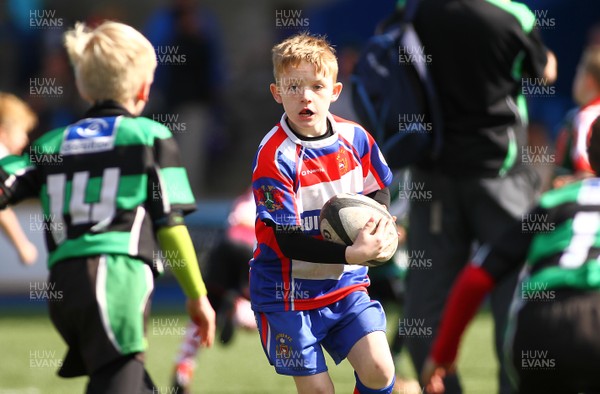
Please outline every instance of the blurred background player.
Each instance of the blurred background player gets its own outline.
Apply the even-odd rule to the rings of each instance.
[[[209,255],[206,276],[207,287],[211,303],[220,314],[218,318],[218,328],[220,328],[220,341],[224,344],[229,343],[233,335],[235,327],[242,327],[256,330],[256,321],[249,302],[248,264],[251,258],[256,242],[254,224],[256,216],[256,208],[251,188],[248,188],[244,193],[236,198],[227,219],[228,226],[224,235],[214,248]]]
[[[576,181],[545,193],[536,208],[519,220],[497,240],[481,247],[470,264],[464,268],[453,287],[446,306],[440,328],[422,373],[422,380],[430,393],[444,393],[442,377],[454,370],[460,338],[484,297],[504,278],[522,267],[520,280],[511,309],[510,320],[505,340],[505,351],[515,392],[519,394],[554,394],[600,393],[600,376],[597,371],[600,360],[600,340],[597,334],[600,323],[600,266],[597,259],[600,254],[600,178],[594,177]],[[593,171],[597,174],[600,170],[600,117],[593,124],[587,157]]]
[[[252,186],[257,209],[256,232],[257,246],[250,264],[250,288],[252,307],[255,312],[261,341],[265,354],[277,373],[293,377],[298,393],[333,393],[334,389],[325,361],[323,347],[337,364],[347,357],[355,372],[356,383],[355,394],[391,393],[395,378],[393,361],[385,335],[386,319],[380,303],[370,299],[366,292],[369,281],[364,263],[377,257],[389,243],[383,235],[388,226],[395,226],[392,220],[369,220],[351,247],[323,241],[319,228],[319,214],[324,203],[338,193],[351,192],[364,194],[389,207],[389,185],[392,175],[372,137],[358,125],[329,114],[330,103],[337,99],[343,86],[337,80],[338,65],[334,50],[324,38],[299,33],[279,43],[272,50],[274,82],[269,86],[275,102],[283,105],[285,111],[280,121],[261,141],[253,166]]]
[[[586,48],[579,63],[573,83],[572,92],[573,98],[579,107],[568,114],[565,122],[566,126],[561,130],[557,140],[556,155],[557,162],[556,177],[553,183],[555,188],[578,179],[594,176],[588,157],[587,150],[593,121],[600,115],[600,44],[594,44]]]
[[[61,377],[89,376],[86,393],[155,393],[154,385],[144,368],[144,353],[146,348],[145,325],[149,312],[154,279],[162,270],[153,263],[158,242],[168,258],[165,262],[169,265],[187,297],[187,312],[197,325],[204,345],[211,346],[214,336],[214,312],[207,298],[192,242],[182,216],[195,209],[195,201],[184,169],[179,162],[177,146],[169,130],[161,124],[139,116],[147,102],[156,62],[154,49],[145,37],[130,26],[114,22],[105,22],[91,31],[81,22],[65,34],[65,46],[74,68],[77,87],[82,97],[92,105],[79,122],[49,132],[33,142],[30,155],[8,156],[0,162],[0,208],[36,195],[41,199],[48,251],[49,282],[62,297],[59,302],[49,302],[50,318],[69,348],[59,371]]]
[[[255,317],[249,302],[248,271],[248,266],[256,242],[254,224],[256,213],[256,208],[251,188],[248,188],[244,193],[236,198],[227,219],[227,228],[215,246],[210,250],[206,259],[206,269],[204,275],[210,303],[216,309],[217,323],[217,330],[220,334],[219,340],[223,344],[229,344],[237,327],[253,330],[257,329]],[[194,324],[190,321],[176,358],[176,363],[172,380],[177,393],[191,393],[191,386],[196,363],[196,358],[201,346],[200,338],[194,334],[196,329]]]
[[[532,167],[522,163],[522,147],[527,144],[525,98],[519,92],[523,78],[541,78],[550,84],[556,76],[554,56],[544,47],[535,28],[535,15],[521,3],[501,1],[423,0],[419,5],[413,25],[430,60],[427,65],[435,83],[443,117],[443,145],[437,161],[411,167],[411,182],[430,192],[432,198],[410,203],[408,237],[408,255],[421,255],[432,264],[426,269],[408,266],[406,281],[405,320],[421,322],[433,335],[406,337],[405,343],[417,371],[421,370],[440,321],[444,301],[458,273],[469,260],[474,243],[490,242],[504,231],[508,225],[530,209],[537,194],[537,177]],[[499,393],[511,392],[502,361],[502,340],[510,301],[516,282],[516,275],[498,285],[491,296],[491,308],[494,319],[495,345],[500,362]],[[447,393],[460,394],[462,389],[457,375],[452,375],[446,383]]]
[[[37,117],[27,104],[15,96],[11,94],[0,92],[0,160],[8,155],[20,155],[28,143],[28,134],[35,126],[37,122]],[[38,255],[37,249],[34,244],[30,242],[23,230],[13,210],[9,209],[0,210],[0,227],[11,241],[18,253],[20,259],[23,264],[28,265],[35,263]]]
[[[223,98],[223,86],[226,73],[222,59],[221,34],[215,15],[199,0],[168,0],[165,5],[156,9],[150,16],[144,29],[145,36],[150,40],[158,54],[159,65],[156,72],[152,98],[149,104],[153,119],[161,121],[169,127],[180,147],[182,161],[188,172],[193,192],[197,196],[206,192],[214,181],[212,167],[224,152],[223,144],[227,142],[228,131],[226,127],[228,120],[224,115]]]

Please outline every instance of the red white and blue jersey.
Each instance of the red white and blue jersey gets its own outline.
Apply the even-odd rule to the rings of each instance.
[[[575,116],[573,123],[573,136],[574,142],[570,152],[573,163],[574,171],[582,171],[590,173],[594,173],[590,163],[587,151],[588,150],[590,138],[592,130],[592,125],[596,119],[600,116],[600,98],[597,98],[581,108]]]
[[[328,119],[334,132],[326,138],[309,140],[299,139],[289,128],[284,114],[279,124],[266,135],[260,144],[253,166],[252,186],[257,209],[256,231],[257,245],[250,263],[250,287],[252,306],[255,311],[280,311],[316,309],[338,301],[354,291],[363,290],[369,285],[368,268],[360,265],[334,264],[322,264],[292,259],[283,255],[277,243],[273,226],[268,226],[265,222],[273,222],[278,231],[301,229],[304,234],[321,239],[319,224],[320,211],[325,202],[335,195],[343,192],[366,194],[385,188],[391,183],[392,174],[372,136],[359,125],[329,114]]]

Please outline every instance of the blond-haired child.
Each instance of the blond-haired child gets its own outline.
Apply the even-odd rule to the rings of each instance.
[[[589,145],[592,124],[600,114],[600,46],[594,45],[586,48],[579,62],[572,87],[572,96],[579,107],[567,116],[566,126],[562,129],[557,140],[556,155],[558,168],[556,172],[557,176],[553,183],[553,187],[559,187],[569,182],[595,176],[589,161],[587,149]]]
[[[274,82],[269,87],[276,102],[283,105],[284,113],[279,123],[269,131],[260,144],[253,166],[252,186],[257,208],[256,234],[257,246],[250,268],[250,287],[252,307],[256,315],[262,345],[269,361],[278,373],[293,376],[298,393],[334,393],[334,387],[327,371],[323,349],[338,363],[347,358],[355,369],[357,393],[391,393],[394,382],[394,365],[385,333],[385,314],[379,302],[369,299],[366,289],[369,284],[365,262],[378,257],[386,245],[384,234],[388,226],[394,226],[393,220],[369,221],[352,246],[339,245],[323,240],[319,231],[319,212],[325,202],[336,194],[345,192],[365,194],[389,206],[389,186],[392,174],[372,137],[359,125],[329,114],[329,105],[339,97],[343,85],[337,81],[337,62],[334,50],[325,39],[307,34],[298,34],[283,41],[273,48]]]
[[[37,117],[28,105],[13,94],[0,92],[0,159],[10,154],[18,155],[22,153],[28,142],[28,133],[31,132],[37,123]],[[34,244],[30,242],[19,223],[16,214],[10,209],[0,210],[0,226],[15,247],[22,263],[28,265],[35,263],[38,255],[37,249]]]
[[[46,133],[31,145],[36,158],[10,156],[0,162],[0,206],[17,202],[28,196],[40,196],[44,213],[50,272],[49,279],[56,293],[61,296],[60,302],[49,302],[50,318],[69,347],[58,375],[65,377],[89,375],[88,393],[124,393],[153,392],[155,388],[144,368],[143,358],[146,347],[145,326],[149,311],[149,298],[153,289],[153,277],[161,273],[163,262],[170,266],[186,295],[188,314],[198,326],[202,342],[209,347],[214,339],[214,312],[208,301],[189,234],[183,220],[183,215],[196,209],[186,173],[180,162],[177,147],[169,130],[157,122],[139,116],[147,101],[156,63],[153,47],[143,35],[128,25],[107,21],[92,29],[80,23],[65,34],[65,45],[74,68],[77,87],[80,93],[92,106],[78,122]]]

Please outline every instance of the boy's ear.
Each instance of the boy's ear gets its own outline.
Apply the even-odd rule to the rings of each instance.
[[[145,82],[144,82],[140,88],[140,89],[136,97],[136,100],[139,101],[147,102],[149,98],[150,88],[151,83]]]
[[[281,95],[280,90],[276,84],[275,83],[271,83],[269,87],[270,87],[270,91],[274,99],[277,103],[282,104],[282,99]]]
[[[340,82],[336,82],[333,86],[332,97],[331,101],[334,102],[339,98],[339,94],[340,95],[343,88],[343,84]]]

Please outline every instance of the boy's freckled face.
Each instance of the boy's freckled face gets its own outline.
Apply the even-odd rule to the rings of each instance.
[[[271,84],[270,89],[276,102],[282,104],[294,131],[306,137],[316,137],[325,134],[327,130],[327,116],[331,102],[337,100],[342,88],[342,83],[334,83],[332,76],[317,75],[314,65],[302,61],[298,67],[288,67],[283,74],[278,77],[277,84]]]

